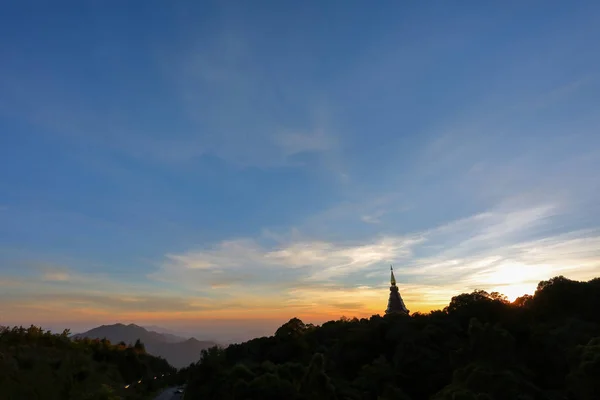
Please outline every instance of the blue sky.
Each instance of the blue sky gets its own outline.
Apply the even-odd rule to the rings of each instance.
[[[579,280],[597,276],[600,263],[600,100],[599,5],[595,2],[430,2],[381,2],[375,7],[362,2],[137,2],[23,2],[4,5],[0,18],[0,236],[0,309],[9,323],[33,323],[53,312],[52,324],[115,319],[178,325],[204,319],[240,320],[244,315],[282,320],[297,314],[317,321],[342,315],[368,315],[385,309],[389,264],[393,262],[408,307],[418,311],[444,306],[453,294],[479,287],[514,295],[535,290],[535,282],[561,273]]]

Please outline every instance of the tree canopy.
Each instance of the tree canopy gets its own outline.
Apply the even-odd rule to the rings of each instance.
[[[496,400],[515,399],[599,399],[600,389],[600,279],[582,282],[557,277],[540,283],[534,295],[521,297],[511,303],[501,293],[489,293],[479,290],[454,296],[447,307],[427,314],[375,316],[368,318],[341,319],[314,326],[293,318],[277,330],[274,336],[258,338],[223,348],[215,347],[204,351],[201,360],[180,371],[189,381],[186,399],[299,399],[391,399],[415,400],[426,399],[492,399]]]
[[[105,339],[70,339],[68,329],[58,335],[35,326],[27,327],[0,327],[0,398],[8,400],[36,399],[43,400],[96,400],[145,399],[162,385],[169,384],[168,380],[155,380],[154,376],[175,375],[176,369],[169,365],[166,360],[147,354],[142,343],[138,341],[134,346],[129,346],[124,343],[114,345]]]

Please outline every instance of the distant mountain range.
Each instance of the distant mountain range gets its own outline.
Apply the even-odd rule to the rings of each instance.
[[[138,338],[145,346],[147,352],[153,355],[163,357],[173,366],[177,368],[181,368],[200,360],[201,350],[217,345],[212,341],[200,341],[194,338],[187,339],[170,333],[160,333],[148,330],[140,326],[133,324],[126,325],[118,323],[113,325],[104,325],[97,327],[85,332],[73,335],[73,338],[81,337],[96,338],[100,339],[105,338],[114,344],[118,343],[122,341],[128,344],[134,344]]]
[[[185,340],[188,336],[195,336],[193,335],[188,335],[178,332],[159,326],[154,325],[151,325],[147,326],[143,326],[144,329],[162,334],[164,334],[177,338]]]

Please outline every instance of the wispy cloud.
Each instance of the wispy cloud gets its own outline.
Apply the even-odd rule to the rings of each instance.
[[[364,299],[368,303],[371,290],[381,302],[387,278],[385,265],[395,263],[398,279],[408,288],[409,298],[424,307],[435,304],[441,306],[448,301],[451,294],[481,288],[503,291],[511,297],[533,290],[538,281],[562,273],[577,278],[588,278],[598,271],[600,264],[599,232],[581,230],[563,234],[547,234],[550,220],[561,211],[556,205],[543,204],[522,209],[499,208],[423,231],[401,236],[387,236],[360,243],[348,244],[314,240],[293,240],[269,248],[254,240],[246,239],[224,242],[214,247],[167,257],[167,262],[152,277],[156,279],[176,279],[181,285],[193,280],[196,285],[215,284],[214,279],[223,276],[235,277],[243,273],[248,277],[239,281],[249,291],[255,289],[275,297],[282,296],[295,305],[305,296],[315,299],[315,291],[335,302],[331,289],[353,290],[348,277],[359,286],[370,287]]]
[[[81,293],[49,294],[35,294],[31,295],[26,299],[20,299],[23,305],[42,304],[46,307],[53,306],[59,309],[93,309],[105,311],[128,312],[143,312],[154,311],[158,312],[169,311],[185,312],[209,309],[213,306],[210,302],[205,299],[198,299],[191,297],[180,297],[149,295],[130,295],[124,294],[120,295],[96,294]],[[21,303],[16,299],[11,302],[18,307]]]
[[[43,280],[47,281],[62,282],[66,282],[70,280],[70,276],[68,272],[64,271],[46,271],[43,276]]]
[[[46,134],[54,135],[71,143],[87,143],[108,153],[125,155],[131,158],[163,164],[169,166],[192,162],[203,156],[215,156],[229,163],[245,167],[262,167],[299,166],[295,156],[308,153],[324,157],[336,144],[335,136],[326,124],[330,114],[325,106],[299,84],[294,85],[294,101],[297,113],[292,120],[278,112],[272,105],[279,103],[283,90],[274,79],[267,79],[266,72],[257,61],[257,54],[243,36],[226,29],[174,53],[173,49],[155,48],[156,53],[164,52],[164,58],[168,63],[162,64],[162,59],[154,60],[164,73],[161,77],[167,87],[165,96],[174,96],[168,101],[180,103],[182,107],[173,113],[163,106],[146,105],[155,120],[171,120],[170,126],[149,126],[145,120],[137,120],[115,108],[100,108],[75,86],[58,85],[43,73],[35,72],[28,73],[6,66],[0,75],[0,87],[3,91],[0,113],[39,127]],[[122,94],[120,101],[146,102],[132,93]],[[150,84],[152,90],[162,90]]]
[[[195,41],[185,50],[174,53],[171,48],[164,49],[164,59],[170,62],[164,66],[166,78],[181,101],[186,119],[193,130],[189,138],[200,145],[204,152],[215,155],[231,163],[244,166],[273,167],[299,165],[296,155],[315,154],[325,166],[331,164],[330,155],[338,140],[329,123],[332,114],[319,92],[308,85],[279,78],[276,67],[267,68],[259,54],[257,43],[227,24],[209,36]],[[281,104],[294,109],[293,119]]]
[[[369,214],[361,216],[361,220],[366,223],[373,224],[377,224],[381,223],[381,218],[384,214],[384,212],[383,211],[379,211],[373,214]]]
[[[413,311],[444,307],[454,294],[479,288],[503,292],[511,298],[534,290],[538,281],[560,274],[576,279],[588,279],[600,272],[600,232],[593,229],[580,229],[557,233],[551,229],[553,219],[567,211],[557,204],[545,203],[517,208],[510,202],[496,208],[432,228],[403,235],[391,234],[353,241],[320,240],[307,238],[297,231],[286,235],[275,234],[267,230],[258,238],[238,238],[184,252],[167,254],[155,271],[134,281],[121,279],[118,275],[86,274],[61,266],[35,267],[38,275],[28,278],[4,277],[3,304],[10,304],[15,309],[53,307],[57,310],[75,310],[123,315],[133,313],[172,312],[178,315],[208,315],[217,311],[231,314],[243,309],[248,313],[268,312],[309,313],[319,309],[319,313],[359,315],[381,312],[385,304],[389,282],[387,265],[393,264],[406,302]]]
[[[277,281],[278,274],[286,274],[295,281],[302,280],[325,282],[337,277],[362,271],[381,261],[398,260],[410,256],[412,246],[420,241],[420,237],[381,237],[366,243],[355,244],[337,243],[316,240],[310,241],[304,240],[284,243],[272,248],[268,248],[251,239],[242,239],[223,242],[213,247],[177,255],[167,255],[165,263],[159,271],[150,276],[157,279],[180,279],[194,275],[198,278],[202,277],[204,282],[195,284],[215,285],[214,279],[221,280],[221,273],[227,273],[233,281],[241,274],[246,276],[245,282],[254,281],[277,286],[282,282]]]

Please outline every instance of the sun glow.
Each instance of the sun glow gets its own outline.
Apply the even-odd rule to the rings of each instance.
[[[519,263],[507,263],[494,268],[484,274],[482,281],[490,285],[490,290],[498,292],[505,295],[509,301],[513,301],[517,298],[525,294],[534,294],[538,282],[546,277],[550,275],[550,267],[543,265],[530,265]]]
[[[517,298],[522,296],[528,294],[532,295],[537,287],[537,283],[522,283],[524,284],[519,284],[502,286],[494,290],[505,295],[510,302],[513,302]]]

